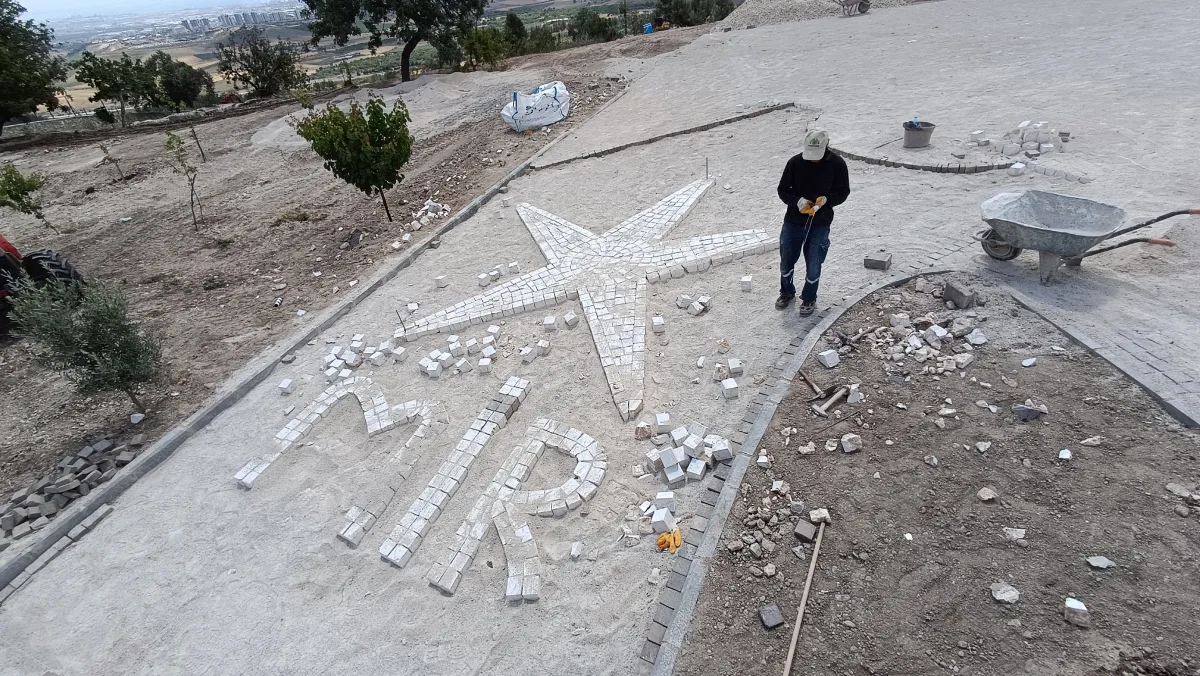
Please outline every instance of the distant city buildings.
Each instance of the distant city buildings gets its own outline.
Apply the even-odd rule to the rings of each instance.
[[[180,22],[184,29],[190,32],[199,33],[209,32],[217,27],[237,27],[249,25],[261,25],[294,22],[301,19],[301,9],[291,9],[293,10],[260,12],[253,11],[236,13],[222,14],[215,18],[216,27],[209,18],[185,19]]]

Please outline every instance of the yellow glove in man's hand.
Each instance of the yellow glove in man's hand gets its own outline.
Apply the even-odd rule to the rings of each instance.
[[[827,200],[825,196],[821,196],[814,200],[809,200],[805,199],[799,210],[801,214],[812,216],[825,204]]]

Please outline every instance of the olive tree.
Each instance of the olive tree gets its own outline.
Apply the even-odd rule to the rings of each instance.
[[[41,209],[42,205],[38,193],[44,183],[44,177],[36,172],[25,176],[10,163],[0,170],[0,207],[8,207],[20,212],[37,218],[54,231],[58,232],[46,219]]]
[[[58,107],[57,93],[61,90],[57,83],[66,79],[65,59],[52,53],[53,31],[44,24],[38,24],[31,20],[20,21],[18,17],[26,10],[13,0],[0,0],[0,133],[8,120],[37,110],[39,105],[52,109]]]
[[[397,100],[390,111],[386,109],[382,99],[372,95],[364,108],[355,100],[346,111],[331,103],[322,112],[315,112],[293,123],[299,135],[310,143],[313,149],[324,161],[324,167],[338,177],[367,194],[377,193],[382,200],[388,220],[392,220],[384,191],[393,187],[405,178],[399,171],[410,159],[413,139],[408,129],[409,113],[402,101]]]
[[[11,298],[12,308],[10,315],[19,333],[33,340],[36,345],[38,362],[53,370],[63,372],[81,394],[118,391],[126,394],[140,413],[146,410],[138,395],[139,386],[160,381],[166,370],[160,338],[146,331],[130,318],[127,299],[118,288],[102,283],[67,283],[56,280],[37,286],[28,277],[18,281],[18,292]]]

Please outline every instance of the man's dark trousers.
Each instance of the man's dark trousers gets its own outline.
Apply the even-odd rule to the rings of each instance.
[[[796,295],[794,276],[796,264],[802,255],[805,262],[804,282],[800,296],[802,303],[814,303],[817,296],[822,266],[830,247],[829,226],[812,227],[795,223],[785,219],[780,238],[781,273],[780,292],[781,296],[792,297]]]

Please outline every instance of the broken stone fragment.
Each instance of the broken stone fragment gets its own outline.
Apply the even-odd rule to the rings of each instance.
[[[1065,599],[1064,615],[1064,619],[1071,624],[1084,628],[1091,627],[1090,614],[1085,605],[1081,601],[1069,597]]]
[[[983,487],[977,493],[977,497],[980,501],[987,502],[993,501],[999,497],[999,495],[992,487]]]
[[[1014,604],[1018,602],[1020,595],[1019,591],[1011,585],[1001,582],[991,584],[990,588],[993,598],[997,601],[1010,604]]]
[[[1105,569],[1115,567],[1118,565],[1117,564],[1104,556],[1091,556],[1086,558],[1086,562],[1093,568],[1100,569]]]
[[[859,435],[852,433],[847,433],[841,437],[841,446],[844,453],[854,453],[859,451],[862,449],[863,443],[862,439]]]

